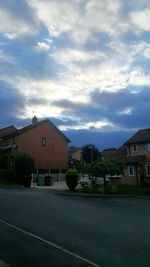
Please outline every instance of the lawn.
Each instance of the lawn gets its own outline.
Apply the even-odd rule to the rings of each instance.
[[[135,185],[129,185],[125,184],[127,185],[110,185],[105,187],[107,188],[101,187],[94,188],[90,186],[85,188],[79,188],[75,190],[75,192],[84,193],[104,194],[115,195],[123,195],[138,196],[149,195],[150,197],[150,187],[145,188],[141,186]]]

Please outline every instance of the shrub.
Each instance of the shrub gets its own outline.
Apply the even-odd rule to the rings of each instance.
[[[75,191],[74,190],[76,187],[78,183],[78,172],[75,170],[68,170],[66,174],[66,183],[68,187],[71,191]]]
[[[117,186],[115,185],[108,185],[105,189],[106,193],[117,193],[118,191]]]
[[[94,188],[90,185],[86,186],[83,188],[84,192],[89,193],[95,193],[95,189],[92,189]]]
[[[142,184],[142,186],[146,188],[150,188],[150,179],[149,178],[145,178]]]
[[[106,193],[105,192],[105,191],[104,187],[100,187],[97,189],[97,193],[102,194]]]
[[[34,159],[29,155],[24,153],[20,153],[15,157],[14,164],[15,173],[17,178],[17,181],[25,186],[29,186],[29,185],[31,178],[31,174],[33,173],[35,164],[34,163]]]
[[[148,187],[144,189],[144,194],[149,196],[150,194],[150,187]]]

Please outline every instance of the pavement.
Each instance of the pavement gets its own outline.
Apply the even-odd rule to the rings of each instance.
[[[51,186],[39,186],[35,183],[33,183],[31,184],[31,188],[48,189],[51,190],[59,190],[63,191],[65,190],[69,190],[66,184],[66,181],[55,181],[53,185]],[[77,187],[77,188],[81,188],[80,183]]]
[[[46,190],[54,193],[60,195],[64,195],[80,197],[105,198],[133,198],[146,199],[150,199],[150,196],[135,195],[127,194],[120,194],[122,195],[116,194],[108,194],[90,193],[78,192],[70,191],[67,186],[66,183],[66,181],[55,181],[53,185],[51,186],[39,186],[35,183],[33,183],[31,184],[31,188],[36,189],[42,190]],[[76,188],[82,188],[80,184],[78,184]]]

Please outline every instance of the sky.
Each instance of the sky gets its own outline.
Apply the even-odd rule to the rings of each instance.
[[[48,118],[71,140],[71,145],[78,147],[87,144],[93,144],[100,150],[107,148],[121,146],[132,134],[141,129],[150,127],[150,0],[144,0],[17,0],[0,1],[0,16],[1,20],[0,27],[0,128],[5,127],[12,124],[19,128],[28,125],[35,114],[40,120]]]

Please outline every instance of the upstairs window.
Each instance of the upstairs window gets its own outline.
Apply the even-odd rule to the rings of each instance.
[[[42,146],[46,146],[46,138],[41,138],[41,144]]]
[[[150,141],[147,145],[147,150],[150,151]]]
[[[5,139],[4,142],[4,146],[8,146],[8,139]]]
[[[128,167],[128,175],[130,176],[134,176],[134,166],[130,165]]]
[[[137,145],[135,144],[132,145],[132,150],[134,153],[137,152]]]

